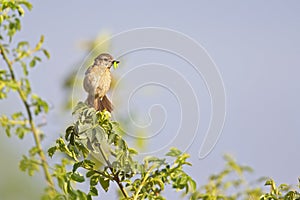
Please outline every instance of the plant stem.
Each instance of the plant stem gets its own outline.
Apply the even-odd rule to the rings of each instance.
[[[98,147],[101,154],[108,166],[108,167],[110,170],[113,176],[115,181],[120,189],[124,197],[128,198],[129,197],[119,178],[115,173],[114,174],[113,168],[109,160],[106,156],[103,150],[100,145],[99,143]]]
[[[150,173],[156,166],[157,165],[153,165],[147,172],[144,177],[136,192],[136,194],[133,199],[133,200],[137,200],[139,193],[144,185],[146,181],[150,175]]]
[[[94,172],[99,174],[109,179],[114,179],[114,177],[111,177],[111,176],[104,173],[100,171],[96,170],[94,170]]]
[[[19,88],[18,86],[17,91],[23,103],[27,113],[31,131],[32,131],[36,147],[38,148],[38,153],[40,157],[41,161],[41,163],[48,186],[54,190],[54,184],[50,173],[48,167],[49,169],[46,159],[43,149],[42,149],[38,131],[33,120],[32,113],[30,109],[30,106],[25,95],[23,93],[20,87]],[[12,63],[9,59],[5,51],[4,47],[0,44],[0,53],[2,56],[9,69],[11,77],[14,82],[17,82],[13,68]]]

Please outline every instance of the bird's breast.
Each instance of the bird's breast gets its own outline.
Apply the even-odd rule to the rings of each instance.
[[[98,67],[93,67],[87,71],[84,81],[84,88],[88,93],[96,95],[102,97],[106,94],[110,87],[111,81],[111,74],[109,69],[108,68]]]
[[[111,81],[111,74],[109,70],[110,69],[105,69],[107,70],[102,71],[102,73],[101,73],[99,81],[98,86],[96,89],[96,95],[100,97],[101,97],[105,96],[108,91],[110,87]]]

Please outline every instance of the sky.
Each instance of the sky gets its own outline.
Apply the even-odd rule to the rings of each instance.
[[[203,48],[207,59],[212,61],[219,72],[226,93],[226,114],[225,123],[219,139],[210,154],[203,159],[199,159],[199,151],[209,124],[212,114],[211,98],[204,75],[197,73],[191,65],[179,56],[156,49],[146,49],[130,52],[121,56],[120,68],[111,73],[124,82],[121,88],[113,92],[118,98],[116,119],[119,111],[124,116],[128,110],[137,114],[132,118],[136,126],[148,126],[148,145],[143,154],[157,153],[164,154],[170,146],[178,146],[190,153],[193,167],[187,170],[200,184],[205,182],[209,174],[218,172],[223,167],[222,154],[231,153],[239,163],[249,165],[254,168],[253,177],[270,176],[277,182],[296,184],[299,176],[300,165],[298,148],[300,139],[299,115],[300,89],[299,79],[300,27],[299,1],[190,1],[189,3],[181,1],[153,1],[149,2],[133,1],[90,1],[83,3],[79,1],[40,1],[34,0],[32,12],[26,14],[23,23],[23,31],[17,35],[17,39],[25,39],[35,43],[41,34],[45,34],[45,47],[51,52],[51,59],[32,71],[33,90],[49,101],[53,107],[47,119],[45,130],[48,139],[46,145],[50,146],[63,131],[66,124],[71,123],[70,113],[62,113],[61,106],[66,100],[65,92],[62,88],[63,82],[71,71],[79,67],[76,63],[83,63],[86,53],[79,47],[81,42],[90,40],[104,33],[114,36],[133,29],[142,29],[146,27],[156,27],[189,37]],[[120,45],[112,43],[112,53],[120,53]],[[148,42],[156,43],[155,37],[148,37]],[[31,139],[26,137],[26,141],[30,147]],[[127,104],[129,97],[125,95],[132,95],[132,100]],[[181,130],[182,122],[186,123],[185,129]],[[143,85],[150,81],[157,84]],[[12,140],[0,138],[8,143]],[[139,39],[133,40],[129,43],[136,43]],[[141,90],[134,91],[141,85]],[[199,52],[188,52],[195,55]],[[195,109],[195,104],[200,110]]]

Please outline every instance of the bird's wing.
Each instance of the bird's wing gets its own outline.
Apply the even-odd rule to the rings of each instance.
[[[85,74],[84,83],[83,81],[83,86],[86,92],[88,92],[90,94],[94,94],[99,81],[99,75],[98,77],[96,72],[95,74],[95,69],[94,71],[92,67],[88,68],[88,69]]]
[[[93,67],[94,66],[91,66],[86,70],[85,75],[86,75],[91,72],[91,71]]]

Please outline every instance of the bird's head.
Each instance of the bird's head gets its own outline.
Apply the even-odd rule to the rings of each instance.
[[[103,53],[101,54],[97,57],[96,57],[94,61],[94,65],[101,66],[109,68],[111,68],[111,67],[114,63],[118,64],[120,62],[118,61],[113,59],[113,58],[110,54],[106,53]]]

